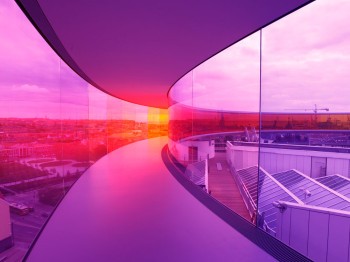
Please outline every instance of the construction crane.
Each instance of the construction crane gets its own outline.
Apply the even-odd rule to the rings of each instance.
[[[317,105],[316,104],[314,105],[315,107],[311,109],[284,109],[287,110],[297,110],[308,111],[312,111],[316,114],[319,112],[317,111],[322,111],[320,110],[327,111],[328,113],[329,109],[330,108],[317,108]]]
[[[327,111],[328,113],[329,109],[330,108],[318,108],[316,104],[314,104],[314,108],[310,109],[284,109],[287,110],[294,110],[292,111],[296,110],[309,111],[313,111],[315,115],[315,124],[317,124],[317,115],[318,111]]]

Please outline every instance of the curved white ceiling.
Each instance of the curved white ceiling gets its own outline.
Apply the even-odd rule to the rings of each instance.
[[[210,1],[180,0],[172,1],[156,0],[152,1],[80,0],[62,0],[58,1],[40,0],[17,0],[18,4],[47,41],[69,66],[86,80],[98,88],[116,97],[138,104],[163,108],[168,107],[167,94],[170,87],[182,76],[196,66],[218,52],[273,21],[312,1],[308,0],[232,0]]]

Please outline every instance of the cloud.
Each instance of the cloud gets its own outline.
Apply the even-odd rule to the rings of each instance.
[[[34,93],[48,93],[49,91],[49,90],[43,87],[40,87],[36,85],[24,84],[23,85],[17,86],[13,86],[14,91],[20,91]]]

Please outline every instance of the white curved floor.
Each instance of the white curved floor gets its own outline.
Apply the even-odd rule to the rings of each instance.
[[[33,248],[27,261],[153,261],[212,261],[274,261],[273,257],[248,240],[214,214],[183,188],[169,172],[162,161],[161,151],[168,139],[164,137],[137,142],[118,149],[101,159],[86,172],[73,187],[57,209]]]

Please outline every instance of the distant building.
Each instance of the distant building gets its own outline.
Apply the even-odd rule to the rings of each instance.
[[[321,177],[327,175],[339,174],[346,177],[350,177],[350,159],[349,148],[334,147],[314,146],[283,144],[261,144],[260,151],[257,143],[233,142],[227,142],[227,161],[237,169],[241,169],[253,166],[258,164],[258,158],[260,153],[259,165],[271,174],[285,171],[291,169],[295,169],[300,171],[306,175],[313,178]]]
[[[12,146],[9,148],[4,148],[0,149],[0,162],[4,162],[13,161],[19,158],[25,157],[29,157],[34,156],[43,157],[52,155],[53,149],[54,148],[50,145],[25,145],[22,144],[18,145]]]

